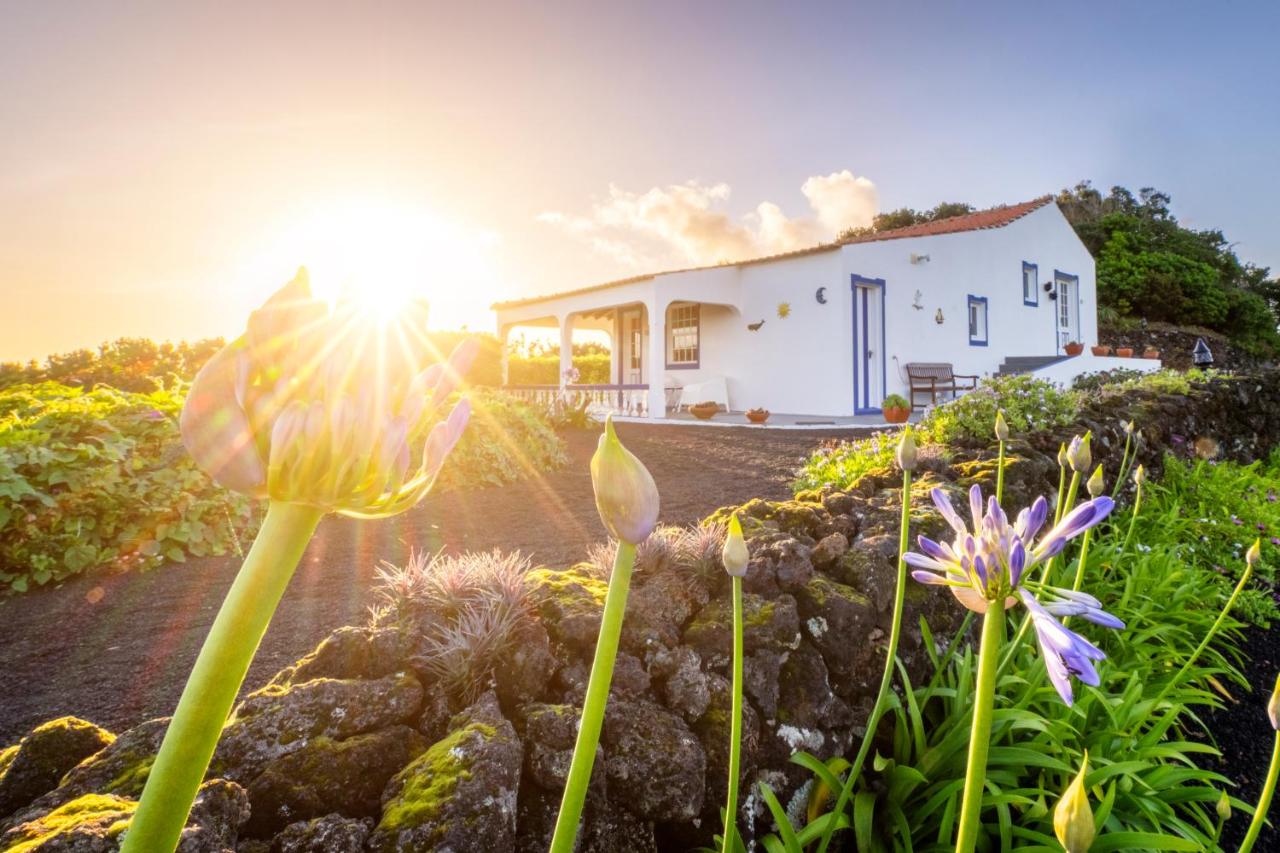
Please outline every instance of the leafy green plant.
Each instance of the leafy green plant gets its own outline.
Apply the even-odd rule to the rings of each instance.
[[[1002,410],[1009,429],[1015,434],[1023,434],[1036,430],[1070,425],[1078,413],[1081,400],[1079,393],[1060,389],[1052,383],[1026,375],[992,377],[982,380],[976,390],[932,409],[920,423],[920,434],[929,442],[943,444],[957,442],[989,441],[997,412]]]
[[[800,468],[792,485],[795,492],[820,488],[827,485],[847,489],[868,473],[876,471],[892,474],[897,435],[890,432],[878,432],[868,438],[849,441],[834,441],[826,443],[814,450]]]
[[[123,392],[101,386],[90,392],[49,382],[35,385],[19,385],[0,391],[0,585],[16,591],[61,580],[94,567],[148,568],[164,560],[182,561],[188,556],[228,553],[239,546],[240,537],[252,537],[260,515],[248,500],[219,488],[191,462],[179,440],[177,420],[185,389],[180,385],[148,393]]]
[[[497,390],[485,388],[471,388],[466,393],[472,404],[472,417],[466,431],[441,471],[437,489],[456,489],[507,484],[521,478],[554,469],[564,464],[566,460],[563,441],[558,437],[544,413],[537,407]]]
[[[911,407],[906,398],[898,394],[888,394],[882,402],[882,409],[895,408],[900,409]]]

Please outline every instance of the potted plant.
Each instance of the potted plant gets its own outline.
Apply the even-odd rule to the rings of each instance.
[[[689,412],[699,419],[704,420],[710,419],[719,409],[718,404],[713,401],[703,401],[689,406]]]
[[[771,413],[766,409],[758,407],[749,409],[745,413],[748,420],[754,424],[764,424],[768,419]]]
[[[1072,341],[1065,344],[1064,348],[1066,355],[1074,357],[1080,355],[1083,351],[1084,346],[1082,342]]]
[[[1100,344],[1091,346],[1091,351],[1094,356],[1109,356],[1112,351],[1112,346]]]
[[[882,404],[882,409],[885,419],[888,423],[903,423],[908,420],[911,410],[909,402],[899,394],[891,394],[886,396]]]
[[[1145,359],[1158,359],[1160,356],[1160,351],[1153,346],[1146,346],[1143,351],[1142,356]]]
[[[1115,351],[1116,355],[1122,358],[1129,358],[1133,357],[1134,351],[1132,347],[1117,347]]]

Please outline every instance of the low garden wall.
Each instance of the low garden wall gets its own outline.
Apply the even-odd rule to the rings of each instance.
[[[425,573],[388,579],[388,605],[365,626],[343,628],[241,703],[225,731],[182,849],[188,851],[420,850],[546,850],[567,771],[607,583],[606,549],[571,569],[519,568],[494,557],[452,563],[456,578],[489,590],[463,607]],[[894,589],[899,499],[896,474],[871,473],[847,491],[812,491],[784,503],[753,501],[740,508],[753,553],[746,579],[746,682],[742,790],[756,823],[743,832],[762,833],[769,822],[753,783],[766,780],[793,811],[804,811],[809,773],[788,760],[799,749],[823,758],[846,752],[862,733],[878,684]],[[584,826],[583,851],[648,851],[705,845],[717,829],[727,773],[730,631],[728,580],[718,564],[718,537],[711,525],[728,515],[721,509],[699,533],[662,530],[641,548]],[[165,720],[149,721],[115,737],[88,723],[64,719],[47,724],[0,754],[0,847],[44,838],[39,850],[113,851],[164,732]],[[1156,472],[1165,452],[1249,461],[1280,443],[1280,372],[1206,382],[1181,397],[1135,392],[1086,405],[1080,425],[1012,442],[1005,502],[1016,507],[1056,487],[1058,445],[1086,427],[1094,431],[1094,457],[1115,471],[1124,442],[1123,422],[1133,418],[1140,430],[1137,459]],[[912,679],[929,672],[918,621],[922,615],[940,635],[960,623],[952,598],[911,586],[900,653]],[[961,488],[994,480],[994,456],[986,446],[922,451],[917,483]],[[922,506],[913,520],[913,532],[937,534],[943,524]]]

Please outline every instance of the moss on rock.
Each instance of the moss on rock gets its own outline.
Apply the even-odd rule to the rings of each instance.
[[[35,728],[17,744],[0,753],[0,817],[10,814],[56,787],[64,775],[83,760],[111,744],[115,738],[110,732],[79,718],[68,716],[47,722]]]
[[[552,637],[573,647],[593,647],[599,631],[605,598],[608,590],[608,583],[581,567],[558,569],[541,567],[532,570],[525,576],[530,596],[542,620]]]
[[[85,794],[66,803],[38,818],[15,827],[0,840],[6,844],[5,853],[31,853],[59,838],[73,834],[90,837],[104,842],[113,841],[126,829],[137,806],[136,801],[112,795]],[[85,849],[107,849],[103,846],[97,848],[86,845]]]

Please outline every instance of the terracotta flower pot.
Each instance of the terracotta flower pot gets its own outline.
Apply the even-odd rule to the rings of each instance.
[[[689,412],[699,419],[707,420],[713,417],[718,411],[718,405],[712,402],[703,402],[689,406]]]
[[[1161,356],[1159,350],[1149,347],[1144,350],[1142,356],[1145,359],[1157,359]]]
[[[882,409],[886,422],[895,424],[904,423],[908,420],[910,413],[910,409],[906,407],[886,407]]]
[[[745,413],[748,420],[754,424],[762,424],[767,421],[771,413],[765,409],[758,408],[749,410]]]
[[[1132,347],[1116,347],[1115,353],[1118,357],[1125,358],[1133,357],[1134,351]]]
[[[1094,356],[1109,356],[1112,351],[1112,347],[1109,345],[1095,345],[1091,347],[1091,351]]]
[[[1075,342],[1065,344],[1064,349],[1066,355],[1074,357],[1080,355],[1083,351],[1084,346],[1083,343]]]

